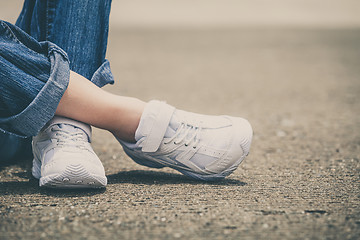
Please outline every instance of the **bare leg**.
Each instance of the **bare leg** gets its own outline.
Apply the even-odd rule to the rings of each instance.
[[[115,95],[107,92],[98,87],[80,75],[71,71],[69,85],[62,98],[57,108],[56,115],[58,115],[70,118],[87,123],[96,127],[108,130],[113,133],[116,137],[128,142],[135,142],[135,132],[138,126],[145,104],[143,101],[133,98]]]

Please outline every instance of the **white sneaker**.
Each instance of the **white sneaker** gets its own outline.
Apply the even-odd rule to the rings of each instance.
[[[208,116],[177,110],[173,107],[163,102],[155,101],[150,101],[146,106],[135,135],[136,143],[132,144],[119,140],[123,147],[125,152],[136,162],[142,165],[155,168],[169,167],[173,168],[186,175],[197,179],[206,180],[217,180],[225,177],[232,173],[249,153],[253,132],[251,126],[246,119],[227,116]]]
[[[33,162],[32,173],[35,178],[40,179],[39,184],[40,186],[60,188],[100,188],[106,186],[107,180],[104,169],[102,164],[90,145],[91,129],[89,125],[66,118],[56,116],[44,127],[38,135],[34,137],[32,143],[34,159]]]

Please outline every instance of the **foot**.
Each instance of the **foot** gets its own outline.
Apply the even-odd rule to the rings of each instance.
[[[186,175],[201,180],[216,180],[224,178],[232,173],[249,153],[253,133],[251,126],[246,119],[227,116],[208,116],[177,110],[173,107],[162,102],[156,101],[151,101],[146,106],[135,134],[136,143],[134,144],[125,142],[118,139],[127,154],[136,162],[142,165],[155,168],[169,167],[173,168]]]
[[[49,122],[33,140],[32,144],[34,157],[32,171],[33,176],[39,180],[39,185],[44,187],[65,188],[98,188],[105,187],[107,183],[107,179],[105,175],[104,169],[102,164],[90,145],[91,133],[91,129],[89,125],[66,118],[56,116]]]

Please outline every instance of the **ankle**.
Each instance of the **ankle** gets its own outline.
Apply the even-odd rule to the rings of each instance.
[[[116,123],[114,124],[115,128],[111,129],[110,128],[110,132],[117,138],[124,141],[132,143],[136,142],[135,137],[135,133],[139,125],[140,120],[145,107],[146,103],[138,99],[134,98],[126,98],[125,101],[123,96],[122,104],[116,107],[114,112],[117,116],[116,119]]]

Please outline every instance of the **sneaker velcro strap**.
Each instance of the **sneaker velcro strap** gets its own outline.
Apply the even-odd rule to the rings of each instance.
[[[153,121],[150,123],[150,129],[146,136],[142,146],[142,152],[156,152],[160,146],[165,134],[169,124],[172,116],[175,110],[175,108],[163,102],[153,100],[149,102],[147,106],[151,112],[151,117],[147,118],[148,121]]]

